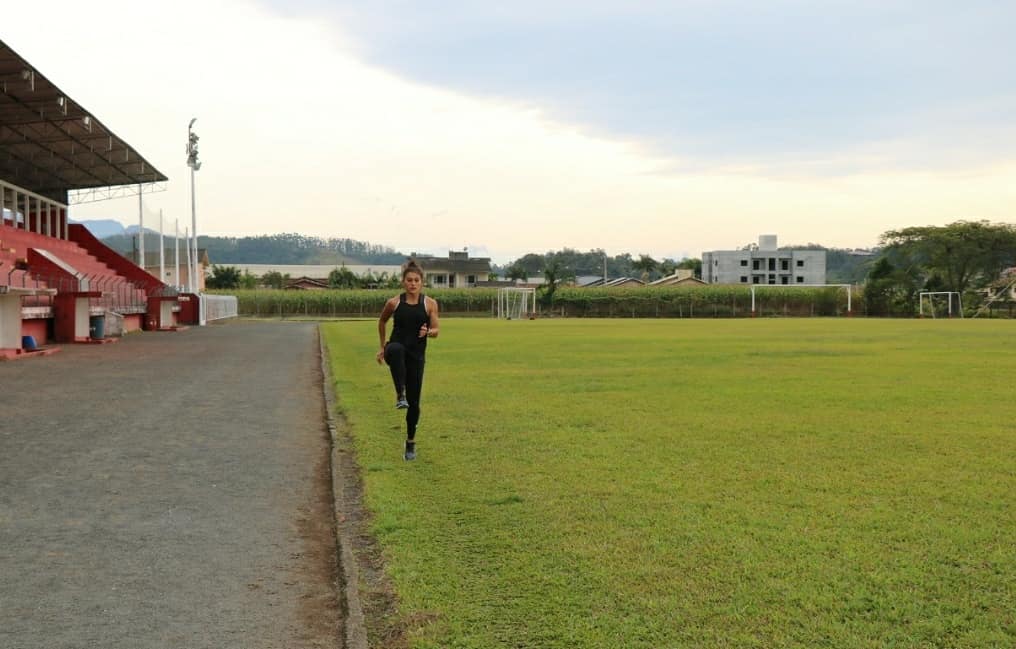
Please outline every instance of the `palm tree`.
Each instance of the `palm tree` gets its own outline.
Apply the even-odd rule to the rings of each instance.
[[[632,267],[636,270],[641,271],[641,278],[643,282],[646,282],[650,273],[658,267],[658,262],[648,255],[642,254],[638,260],[632,262]]]
[[[569,269],[558,259],[554,258],[544,269],[544,280],[542,300],[545,306],[549,308],[553,303],[553,296],[559,284],[574,279],[574,273]]]

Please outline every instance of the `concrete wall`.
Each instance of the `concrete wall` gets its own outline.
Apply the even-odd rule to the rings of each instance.
[[[48,330],[49,326],[49,319],[41,318],[35,319],[27,319],[21,321],[21,332],[22,336],[30,335],[34,337],[37,345],[42,346],[49,342]]]

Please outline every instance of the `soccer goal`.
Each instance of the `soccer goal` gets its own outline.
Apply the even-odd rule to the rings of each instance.
[[[528,318],[535,310],[535,288],[504,287],[498,290],[498,304],[497,315],[498,319],[516,320]]]
[[[753,284],[751,287],[751,311],[752,317],[756,317],[757,313],[756,306],[756,289],[777,289],[800,288],[841,288],[845,290],[847,299],[847,316],[852,316],[852,286],[849,284]]]
[[[945,296],[947,304],[947,316],[951,318],[954,316],[954,295],[957,308],[955,311],[959,313],[959,317],[963,318],[963,312],[961,295],[959,292],[947,291],[927,291],[919,293],[919,317],[925,317],[925,303],[927,303],[929,313],[932,318],[937,318],[936,311],[935,296]]]

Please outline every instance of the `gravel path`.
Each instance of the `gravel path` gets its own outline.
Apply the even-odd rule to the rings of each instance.
[[[172,333],[136,333],[113,345],[69,346],[54,356],[0,363],[0,648],[268,648],[339,647],[342,630],[336,595],[334,523],[316,324],[241,321]]]

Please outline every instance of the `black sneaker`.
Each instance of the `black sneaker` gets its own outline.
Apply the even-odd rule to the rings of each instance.
[[[396,406],[395,404],[396,409],[405,409],[409,408],[408,402],[404,394],[399,394],[397,397]]]
[[[411,461],[416,459],[415,446],[415,442],[407,441],[405,447],[404,460]]]

